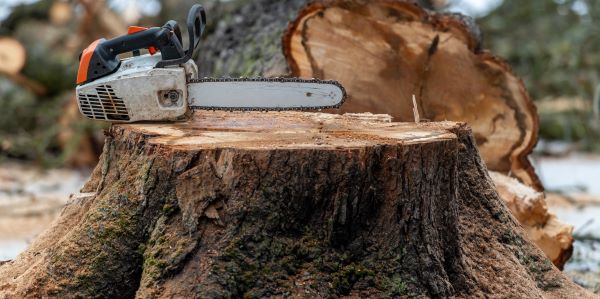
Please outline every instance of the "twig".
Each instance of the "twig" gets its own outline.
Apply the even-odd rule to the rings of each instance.
[[[600,242],[600,237],[595,236],[590,234],[586,234],[582,235],[575,234],[574,233],[573,238],[578,241],[583,241]]]
[[[420,123],[420,117],[417,104],[416,97],[414,94],[412,95],[413,109],[414,119],[415,123]]]
[[[431,67],[430,65],[432,56],[436,54],[438,50],[440,41],[440,36],[436,35],[432,41],[425,56],[421,70],[413,92],[418,94],[418,99],[420,104],[423,110],[423,97],[425,86],[425,80],[426,80]]]
[[[600,84],[598,84],[595,89],[592,106],[594,119],[597,121],[600,120]]]
[[[580,227],[573,232],[575,233],[580,232],[591,225],[592,224],[594,223],[594,219],[592,218],[587,221]]]

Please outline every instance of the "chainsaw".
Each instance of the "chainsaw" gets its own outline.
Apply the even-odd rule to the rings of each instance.
[[[160,121],[172,121],[185,119],[189,112],[199,109],[211,110],[250,111],[315,110],[336,108],[342,105],[346,96],[344,88],[337,81],[308,80],[296,78],[225,78],[215,79],[198,77],[198,68],[192,58],[199,44],[206,25],[205,9],[197,3],[190,10],[187,20],[189,43],[188,50],[184,49],[181,31],[176,21],[168,21],[164,26],[147,28],[134,26],[129,27],[128,34],[108,40],[100,39],[94,42],[81,53],[77,79],[76,95],[80,111],[86,118],[115,122]],[[132,52],[131,57],[120,59],[118,55]],[[148,53],[141,56],[142,49],[147,49]]]

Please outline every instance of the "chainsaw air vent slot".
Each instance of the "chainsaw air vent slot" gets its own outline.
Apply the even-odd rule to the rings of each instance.
[[[110,85],[101,85],[95,88],[95,93],[90,93],[86,94],[82,93],[78,95],[78,99],[82,113],[87,117],[93,119],[116,121],[126,121],[130,120],[125,104],[122,98],[118,97]]]

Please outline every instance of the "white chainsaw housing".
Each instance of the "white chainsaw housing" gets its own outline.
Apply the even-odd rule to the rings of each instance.
[[[160,55],[152,56],[147,54],[122,60],[121,65],[115,73],[86,84],[76,87],[77,100],[80,111],[86,118],[116,122],[157,121],[167,121],[181,119],[190,109],[187,102],[188,96],[187,82],[192,79],[196,79],[198,72],[196,64],[191,60],[179,67],[155,68],[156,63],[160,61]]]

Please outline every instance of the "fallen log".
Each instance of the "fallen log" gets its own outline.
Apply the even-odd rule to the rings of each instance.
[[[0,75],[3,75],[14,82],[30,90],[39,96],[45,95],[47,91],[45,87],[39,83],[26,77],[20,73],[24,66],[27,58],[26,48],[16,39],[9,37],[0,37]]]
[[[18,41],[13,38],[7,37],[0,37],[0,73],[15,75],[19,73],[25,65],[26,59],[26,51],[23,45]]]
[[[397,121],[412,121],[412,95],[416,96],[421,117],[433,121],[453,120],[466,122],[472,127],[481,155],[490,169],[516,177],[527,184],[542,191],[542,186],[527,158],[537,141],[538,120],[535,108],[522,81],[514,75],[507,63],[490,53],[481,50],[481,33],[473,22],[463,16],[433,13],[416,5],[411,1],[389,0],[366,1],[324,0],[313,2],[300,11],[284,36],[283,47],[292,75],[297,76],[339,80],[346,88],[351,98],[340,112],[367,112],[391,114]]]
[[[517,220],[522,224],[530,240],[534,242],[558,268],[562,270],[573,253],[573,226],[564,223],[557,219],[557,216],[548,211],[545,194],[534,190],[530,187],[519,182],[515,179],[496,172],[490,172],[490,175],[496,186],[500,196],[506,203],[508,207]]]
[[[52,5],[48,13],[50,22],[56,26],[61,26],[65,25],[73,19],[74,12],[74,8],[72,4],[65,1],[55,1]]]
[[[429,123],[392,123],[387,116],[308,113],[252,113],[197,112],[189,122],[115,125],[108,130],[103,155],[81,196],[72,199],[56,223],[15,260],[0,266],[0,297],[274,297],[287,296],[309,298],[342,296],[369,297],[452,297],[517,296],[529,298],[593,297],[566,278],[527,237],[496,191],[478,154],[472,132],[463,124],[451,122]]]

